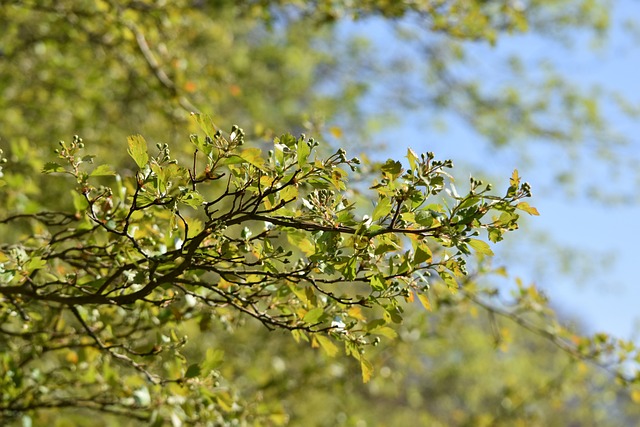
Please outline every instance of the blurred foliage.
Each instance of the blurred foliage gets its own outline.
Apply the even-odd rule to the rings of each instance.
[[[603,149],[612,138],[597,92],[586,95],[549,66],[544,76],[529,75],[517,55],[508,59],[506,86],[477,76],[477,55],[509,35],[527,31],[562,38],[575,33],[606,34],[609,23],[607,3],[590,0],[357,2],[313,1],[60,1],[35,0],[0,3],[0,158],[0,222],[0,318],[0,406],[3,424],[28,425],[206,425],[397,425],[564,425],[630,425],[639,420],[635,346],[603,334],[588,337],[562,325],[536,287],[521,285],[508,297],[492,284],[489,244],[472,234],[482,228],[494,243],[517,224],[517,212],[538,213],[518,197],[529,194],[515,172],[503,197],[492,196],[472,180],[469,194],[460,197],[445,172],[450,164],[407,152],[408,172],[397,162],[357,165],[335,146],[370,141],[372,123],[385,123],[416,105],[460,117],[499,147],[518,139],[542,138],[571,146],[587,139]],[[379,51],[375,44],[344,29],[349,20],[394,24],[398,38],[417,52],[413,58]],[[269,281],[255,284],[255,256],[292,261],[259,266]],[[352,291],[329,289],[321,280],[364,282]],[[285,134],[281,130],[330,140],[334,147]],[[245,131],[218,132],[230,123],[244,123]],[[502,215],[480,223],[490,204]],[[418,86],[411,76],[416,69],[426,77]],[[363,174],[344,181],[351,166]],[[359,181],[376,178],[369,192]],[[336,227],[343,240],[328,233],[326,227]],[[414,237],[421,226],[427,245]]]

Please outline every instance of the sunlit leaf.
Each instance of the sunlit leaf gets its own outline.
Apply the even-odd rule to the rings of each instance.
[[[486,255],[493,256],[494,254],[492,250],[489,245],[485,242],[481,240],[477,239],[469,239],[468,244],[472,247],[479,253]]]
[[[374,372],[373,365],[367,360],[362,356],[361,356],[359,360],[360,360],[360,364],[361,368],[362,376],[363,383],[367,383],[371,378]]]
[[[111,165],[103,164],[95,168],[90,174],[90,176],[112,176],[116,174],[116,172],[112,169]]]
[[[377,204],[374,209],[372,213],[372,220],[376,221],[377,220],[384,217],[390,213],[392,206],[390,198],[384,197],[379,199]]]
[[[389,159],[381,168],[382,171],[390,175],[392,178],[398,176],[402,171],[402,166],[400,162]]]
[[[303,318],[303,321],[307,323],[314,324],[318,322],[323,315],[325,310],[321,307],[317,307],[312,309],[305,314]]]
[[[528,213],[531,215],[538,216],[539,214],[538,210],[534,207],[530,206],[527,202],[521,202],[516,205],[516,208]]]
[[[338,352],[338,348],[333,341],[329,338],[318,333],[315,337],[321,347],[329,357],[335,357]]]
[[[428,298],[425,294],[421,293],[418,293],[417,295],[419,300],[424,308],[429,311],[432,311],[432,307],[430,302]]]
[[[149,157],[147,150],[147,144],[144,138],[140,135],[132,135],[127,138],[128,146],[128,153],[132,159],[133,159],[140,169],[144,168],[148,162]]]
[[[410,168],[414,171],[416,170],[418,157],[416,153],[410,148],[408,148],[407,151],[407,156],[406,156],[408,160]]]

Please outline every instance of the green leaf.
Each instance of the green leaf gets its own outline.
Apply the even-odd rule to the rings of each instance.
[[[191,207],[196,208],[200,207],[205,201],[203,196],[197,192],[193,191],[189,191],[180,198],[181,202]]]
[[[295,137],[291,134],[290,133],[286,133],[275,139],[278,143],[282,144],[287,147],[291,149],[294,149],[297,141]]]
[[[501,229],[495,227],[492,227],[488,228],[488,237],[491,242],[496,243],[504,239],[502,238],[503,233]]]
[[[215,125],[211,117],[206,114],[192,113],[192,116],[198,125],[209,137],[213,137],[218,129]]]
[[[198,135],[192,134],[190,136],[190,140],[195,147],[201,152],[207,156],[211,155],[215,147],[214,143],[208,143]]]
[[[205,360],[202,364],[202,368],[201,370],[204,375],[207,375],[211,370],[215,369],[223,363],[224,359],[224,351],[220,349],[209,348],[206,352]]]
[[[373,290],[379,291],[383,291],[386,287],[384,278],[380,275],[375,275],[370,277],[370,284]]]
[[[112,176],[116,174],[116,173],[109,164],[103,164],[98,166],[90,173],[90,176]]]
[[[414,172],[416,169],[418,157],[416,153],[410,148],[408,148],[407,151],[407,156],[406,156],[409,162],[410,167]]]
[[[43,173],[64,172],[65,169],[59,164],[54,162],[46,162],[42,170]]]
[[[47,262],[40,257],[36,256],[36,257],[31,258],[27,264],[26,263],[25,268],[27,271],[31,271],[43,268],[47,265]]]
[[[324,309],[321,307],[316,307],[307,312],[303,318],[303,321],[307,323],[313,324],[318,323],[318,322],[324,313]]]
[[[432,253],[430,249],[426,243],[422,243],[424,244],[419,244],[415,251],[413,259],[414,264],[422,264],[420,263],[431,261],[432,257]]]
[[[189,366],[186,371],[185,376],[187,378],[192,378],[196,377],[201,374],[201,369],[199,365],[200,364],[194,363]]]
[[[392,206],[390,198],[386,197],[379,199],[378,203],[374,209],[372,215],[372,220],[375,221],[388,215],[391,211]]]
[[[388,174],[393,178],[399,175],[402,171],[402,166],[400,162],[389,159],[381,168],[382,171]]]
[[[351,256],[353,257],[350,257],[345,266],[343,270],[344,277],[348,280],[353,280],[356,276],[356,271],[357,257],[355,256]]]
[[[479,253],[486,255],[493,256],[494,254],[489,245],[489,244],[481,240],[477,239],[470,239],[468,243],[468,244],[472,247]]]
[[[298,141],[297,148],[298,166],[301,168],[305,165],[310,154],[311,149],[307,143],[301,139],[301,140]]]
[[[128,136],[127,140],[129,148],[128,149],[128,153],[132,159],[133,159],[140,169],[144,168],[148,162],[149,156],[148,158],[147,145],[145,139],[140,135]]]
[[[473,196],[466,198],[458,207],[459,211],[460,210],[467,208],[476,204],[481,201],[481,198],[477,196]]]
[[[87,200],[84,195],[81,194],[76,191],[72,190],[71,192],[73,200],[73,205],[77,212],[81,212],[88,208],[89,204]]]
[[[432,215],[428,212],[427,212],[420,210],[415,213],[415,219],[416,223],[424,227],[430,227],[433,225],[434,219]]]
[[[403,320],[403,319],[397,307],[388,307],[383,313],[383,315],[384,319],[388,322],[392,322],[397,324],[401,324]]]

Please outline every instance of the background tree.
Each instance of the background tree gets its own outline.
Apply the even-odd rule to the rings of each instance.
[[[570,411],[579,421],[602,417],[599,407],[587,403],[591,391],[606,389],[618,416],[605,420],[614,424],[638,417],[623,394],[588,367],[549,349],[545,339],[574,357],[610,366],[624,382],[633,380],[633,371],[618,363],[637,357],[633,346],[605,336],[579,337],[559,324],[535,288],[522,286],[508,303],[494,299],[498,289],[482,278],[492,269],[484,258],[491,250],[472,235],[491,206],[505,215],[485,224],[491,240],[515,225],[515,199],[528,193],[515,174],[503,200],[487,194],[457,198],[454,187],[446,200],[421,206],[424,196],[445,188],[444,165],[408,152],[406,178],[399,163],[364,164],[360,172],[377,177],[375,196],[381,201],[374,210],[359,196],[370,197],[356,181],[342,182],[354,161],[327,146],[314,158],[314,142],[285,135],[271,141],[281,129],[356,142],[367,133],[371,81],[395,76],[397,95],[414,88],[397,75],[407,63],[386,70],[363,40],[345,38],[340,19],[378,17],[421,23],[412,40],[426,53],[424,64],[432,92],[414,92],[439,111],[453,111],[501,145],[513,134],[545,136],[560,141],[576,140],[577,129],[606,135],[603,122],[570,85],[553,86],[564,103],[567,128],[545,127],[545,117],[556,114],[554,102],[524,102],[516,90],[484,91],[472,75],[454,75],[478,40],[493,42],[504,32],[606,27],[606,11],[593,2],[530,2],[524,9],[515,3],[451,2],[441,7],[368,2],[356,8],[319,1],[310,6],[286,2],[178,2],[162,8],[146,2],[36,2],[5,3],[0,8],[3,95],[1,136],[7,159],[2,179],[3,223],[3,414],[8,420],[31,416],[36,425],[55,418],[87,423],[84,408],[104,414],[104,423],[123,423],[118,414],[161,422],[318,423],[351,425],[362,419],[399,422],[418,410],[425,422],[446,424],[552,423],[556,414]],[[203,115],[190,120],[187,111],[211,112],[217,124],[240,123],[246,127],[248,149],[238,128],[223,133]],[[472,373],[485,373],[498,356],[514,379],[498,374],[475,381]],[[526,335],[507,346],[511,319],[546,339]],[[80,138],[58,147],[58,163],[51,158],[51,142],[80,133],[89,147],[85,154]],[[258,323],[285,330],[323,352],[295,345],[287,335],[268,331]],[[470,244],[474,252],[471,281],[461,276]],[[141,137],[125,138],[136,131],[160,146],[150,152]],[[368,377],[372,369],[380,374],[364,386],[354,373]],[[343,289],[321,281],[366,283]],[[440,396],[437,407],[419,404],[435,394]],[[70,175],[74,181],[38,173],[42,170]],[[421,314],[415,298],[438,312]],[[419,273],[439,273],[446,286]],[[395,107],[409,98],[384,96]],[[429,379],[430,388],[416,387],[417,378]],[[380,405],[379,413],[369,414],[372,399]],[[341,358],[340,341],[353,362]],[[390,266],[376,262],[396,255]],[[261,156],[256,146],[274,151]],[[378,336],[385,345],[371,349]],[[553,369],[559,359],[569,366]]]

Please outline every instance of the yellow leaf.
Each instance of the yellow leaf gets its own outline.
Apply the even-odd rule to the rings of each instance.
[[[397,333],[392,328],[385,326],[381,326],[371,330],[370,333],[377,335],[383,336],[390,339],[393,339],[397,337]]]
[[[514,169],[512,176],[510,180],[510,185],[514,187],[518,187],[520,183],[520,179],[519,174],[517,169]]]
[[[290,243],[291,243],[301,250],[304,253],[308,256],[315,254],[315,245],[307,238],[302,234],[288,233],[287,237]]]
[[[418,298],[425,309],[429,311],[432,311],[432,308],[429,300],[427,296],[423,294],[418,294]]]
[[[407,294],[409,295],[405,297],[405,301],[409,303],[412,303],[414,300],[414,293],[410,292],[412,293]]]
[[[66,354],[66,358],[65,356],[66,361],[72,364],[77,364],[79,359],[78,354],[74,351],[70,351]]]
[[[527,202],[520,202],[516,207],[516,208],[528,213],[531,215],[539,216],[539,214],[538,210],[534,207],[530,206]]]
[[[334,357],[338,352],[338,348],[331,339],[325,336],[320,335],[316,335],[315,338],[320,346],[329,357]]]
[[[640,403],[640,390],[633,390],[631,393],[631,399],[636,403]]]
[[[336,138],[341,138],[343,134],[343,132],[341,128],[336,126],[329,128],[330,133]]]
[[[362,313],[362,311],[360,307],[354,306],[350,308],[349,308],[347,312],[350,317],[360,320],[366,320]]]
[[[262,156],[262,151],[258,148],[246,148],[239,153],[239,156],[243,159],[259,169],[264,165],[264,159]]]
[[[131,157],[136,163],[140,169],[144,168],[148,161],[147,145],[145,139],[140,135],[132,135],[127,138],[128,146],[128,153]]]
[[[287,202],[294,200],[298,198],[298,190],[295,186],[291,185],[290,185],[286,187],[280,192],[280,199]]]
[[[365,357],[360,356],[360,362],[362,374],[363,383],[367,383],[370,379],[373,373],[373,367],[371,363],[364,358]]]
[[[303,289],[299,288],[295,285],[294,286],[293,284],[289,286],[290,289],[298,298],[301,301],[305,304],[306,304],[310,303]]]

